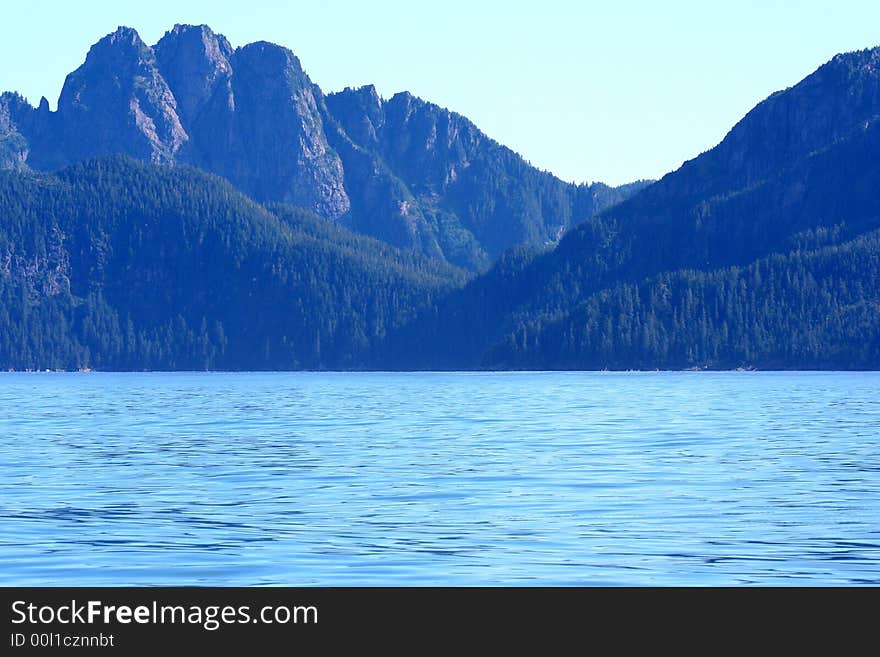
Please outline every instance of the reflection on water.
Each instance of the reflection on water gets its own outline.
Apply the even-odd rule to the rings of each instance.
[[[880,373],[736,373],[166,374],[0,374],[0,585],[377,585],[570,584],[880,584]]]

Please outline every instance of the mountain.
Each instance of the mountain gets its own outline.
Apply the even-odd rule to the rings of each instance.
[[[756,367],[880,368],[880,285],[877,256],[877,232],[880,220],[880,48],[837,56],[796,86],[768,97],[739,122],[719,145],[625,201],[575,227],[550,252],[519,251],[508,254],[486,273],[425,311],[390,340],[382,358],[392,358],[399,368],[613,368]]]
[[[293,204],[359,232],[476,271],[486,269],[504,250],[519,244],[541,245],[556,241],[568,227],[624,199],[645,185],[641,183],[614,189],[602,184],[572,185],[532,167],[518,155],[488,138],[464,117],[404,93],[383,101],[372,86],[326,95],[308,77],[294,53],[283,47],[262,41],[237,48],[206,26],[177,25],[152,47],[144,43],[134,29],[121,27],[92,46],[83,64],[66,79],[55,113],[44,98],[36,109],[15,93],[0,94],[0,168],[52,171],[101,155],[123,154],[156,164],[188,164],[224,177],[255,201]]]
[[[0,258],[0,366],[17,368],[186,369],[646,369],[663,368],[880,369],[880,49],[839,55],[795,86],[772,95],[747,114],[718,145],[654,183],[620,188],[566,185],[485,136],[465,118],[404,93],[383,100],[371,86],[325,95],[309,81],[295,57],[282,47],[259,43],[235,49],[208,29],[178,26],[152,48],[124,27],[92,48],[83,66],[69,76],[56,113],[8,92],[0,97]]]
[[[363,167],[373,169],[371,184],[363,192],[354,179],[349,186],[356,206],[367,211],[355,212],[352,219],[355,229],[380,236],[381,225],[394,226],[386,217],[395,210],[375,205],[374,199],[390,197],[425,243],[430,243],[452,262],[471,269],[484,269],[507,249],[520,244],[543,245],[557,241],[568,227],[628,197],[648,184],[644,181],[614,189],[598,182],[592,185],[571,185],[530,166],[520,156],[490,139],[466,118],[403,92],[383,101],[372,85],[357,89],[349,89],[327,96],[327,107],[341,128],[334,142],[346,165],[346,171],[358,171],[355,163],[359,157]],[[376,187],[394,190],[383,197],[374,191]],[[401,243],[400,236],[387,235],[388,242]],[[356,175],[360,182],[370,175]]]
[[[663,273],[634,284],[620,284],[591,295],[564,316],[543,324],[528,323],[494,346],[483,359],[486,366],[507,369],[663,369],[753,367],[763,369],[878,369],[880,358],[880,231],[873,231],[849,241],[824,247],[768,256],[743,267],[730,267],[712,271],[684,270]]]
[[[248,199],[222,179],[186,166],[170,168],[116,156],[71,166],[54,175],[26,172],[0,172],[0,367],[20,369],[56,368],[145,369],[310,369],[359,367],[370,344],[449,288],[463,283],[464,273],[447,265],[355,234],[299,208],[279,204],[268,209]]]

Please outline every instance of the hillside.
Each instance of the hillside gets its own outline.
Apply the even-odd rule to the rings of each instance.
[[[148,46],[132,28],[121,27],[92,46],[83,64],[67,77],[54,112],[44,97],[36,108],[14,92],[0,95],[0,168],[52,171],[95,157],[123,154],[155,164],[188,164],[224,177],[257,202],[292,204],[366,235],[475,271],[484,270],[506,249],[519,244],[541,245],[557,241],[567,228],[629,196],[645,183],[613,188],[601,184],[573,185],[532,167],[523,158],[488,137],[466,118],[404,92],[384,101],[372,87],[326,95],[314,84],[291,49],[262,41],[237,48],[206,26],[175,25],[155,46]]]
[[[880,49],[838,56],[793,88],[771,95],[735,126],[721,144],[626,201],[578,225],[554,249],[536,254],[521,250],[426,311],[389,341],[389,353],[400,367],[430,368],[517,367],[545,368],[726,367],[735,366],[880,368],[876,352],[864,347],[876,340],[876,261],[870,257],[873,238],[859,239],[880,228],[880,165]],[[744,313],[745,303],[767,303],[766,313],[779,313],[782,297],[813,303],[809,290],[795,288],[807,274],[835,298],[822,302],[830,315],[821,321],[849,327],[822,332],[811,313],[796,314],[782,322]],[[732,267],[750,267],[774,254],[772,289],[766,279],[736,278],[747,290],[731,297],[718,290],[738,275]],[[697,304],[689,309],[650,295],[661,274],[673,274],[680,293]],[[854,259],[829,264],[821,249],[845,246]],[[806,336],[816,342],[808,357],[799,345],[779,346]],[[642,336],[636,321],[656,324],[651,334],[634,343],[633,331]],[[847,316],[851,304],[859,304],[865,321]],[[422,345],[428,335],[434,350],[409,348],[416,340]],[[617,295],[632,293],[640,289],[638,298],[629,302]],[[849,280],[860,296],[850,298]],[[852,269],[863,260],[868,272]],[[689,281],[695,286],[688,293],[681,286]],[[697,307],[706,309],[707,315],[693,315]]]
[[[190,168],[149,165],[118,156],[73,166],[56,175],[0,172],[0,367],[7,369],[285,369],[358,367],[368,345],[449,287],[461,283],[464,273],[443,264],[351,233],[297,208],[281,207],[272,212],[250,200],[221,179]]]

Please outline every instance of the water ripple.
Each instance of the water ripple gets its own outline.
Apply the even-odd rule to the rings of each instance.
[[[345,585],[610,584],[615,585],[880,584],[880,411],[876,402],[880,375],[872,373],[729,373],[157,374],[0,374],[0,561],[3,585]]]

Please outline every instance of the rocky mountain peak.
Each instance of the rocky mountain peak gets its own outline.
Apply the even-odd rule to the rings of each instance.
[[[67,78],[55,113],[44,99],[37,109],[12,96],[0,101],[0,168],[55,170],[86,159],[119,153],[158,164],[186,163],[223,177],[257,201],[293,204],[380,239],[473,269],[483,268],[501,251],[520,242],[542,244],[559,236],[561,228],[584,217],[576,188],[530,167],[521,157],[488,139],[466,118],[402,91],[385,101],[372,84],[326,96],[309,78],[295,54],[286,47],[263,41],[233,49],[228,40],[205,25],[177,24],[150,48],[133,28],[121,27],[92,46],[84,63]]]
[[[264,41],[258,41],[239,48],[235,51],[234,64],[237,70],[244,72],[251,78],[257,80],[267,80],[275,86],[280,82],[291,88],[312,87],[312,82],[304,71],[298,58],[290,49],[279,45]]]
[[[262,41],[236,49],[231,60],[235,74],[232,79],[235,109],[228,147],[238,155],[224,164],[223,173],[250,194],[261,200],[281,201],[303,206],[327,218],[338,219],[350,211],[350,201],[345,189],[343,167],[338,155],[328,143],[321,113],[324,102],[323,94],[304,72],[298,58],[287,48]]]
[[[347,133],[355,142],[362,145],[375,144],[378,140],[378,132],[384,122],[383,102],[374,85],[366,85],[359,88],[346,87],[343,91],[331,94],[327,98],[328,106]]]
[[[142,40],[137,31],[131,28],[120,26],[116,31],[107,35],[94,44],[90,49],[83,64],[78,71],[110,68],[120,66],[127,68],[139,64],[151,64],[155,62],[155,57],[151,48]]]
[[[330,95],[344,100],[350,104],[355,104],[369,115],[381,110],[383,101],[373,83],[356,88],[352,87],[347,87],[342,91]]]
[[[223,93],[226,104],[231,103],[231,91],[228,84],[233,71],[230,61],[234,51],[225,36],[216,34],[206,25],[194,26],[177,24],[154,47],[160,71],[171,89],[177,102],[178,113],[185,125],[193,122],[218,91]]]
[[[347,87],[342,91],[335,94],[359,105],[366,113],[373,113],[381,109],[383,102],[374,84],[368,84],[360,87]]]
[[[173,94],[158,69],[155,53],[132,28],[120,27],[117,31],[103,38],[91,48],[84,64],[67,77],[59,99],[58,112],[62,121],[60,140],[63,145],[62,154],[49,154],[41,162],[47,168],[68,162],[73,162],[104,153],[123,152],[154,162],[169,163],[188,138],[177,114],[177,104]]]
[[[359,94],[370,99],[371,102],[377,104],[381,105],[382,100],[377,91],[376,86],[372,84],[368,84],[360,87],[354,90]]]
[[[145,45],[137,31],[133,28],[126,26],[118,26],[116,31],[108,35],[99,41],[97,45],[106,44],[117,44],[130,45],[139,48]]]
[[[823,148],[857,130],[861,130],[877,116],[880,105],[880,48],[838,55],[794,86],[771,95],[752,110],[734,126],[719,145],[697,158],[688,162],[679,170],[683,175],[669,174],[683,180],[701,180],[700,193],[704,193],[713,180],[728,182],[733,178],[742,187],[759,183],[770,173],[803,154]]]

